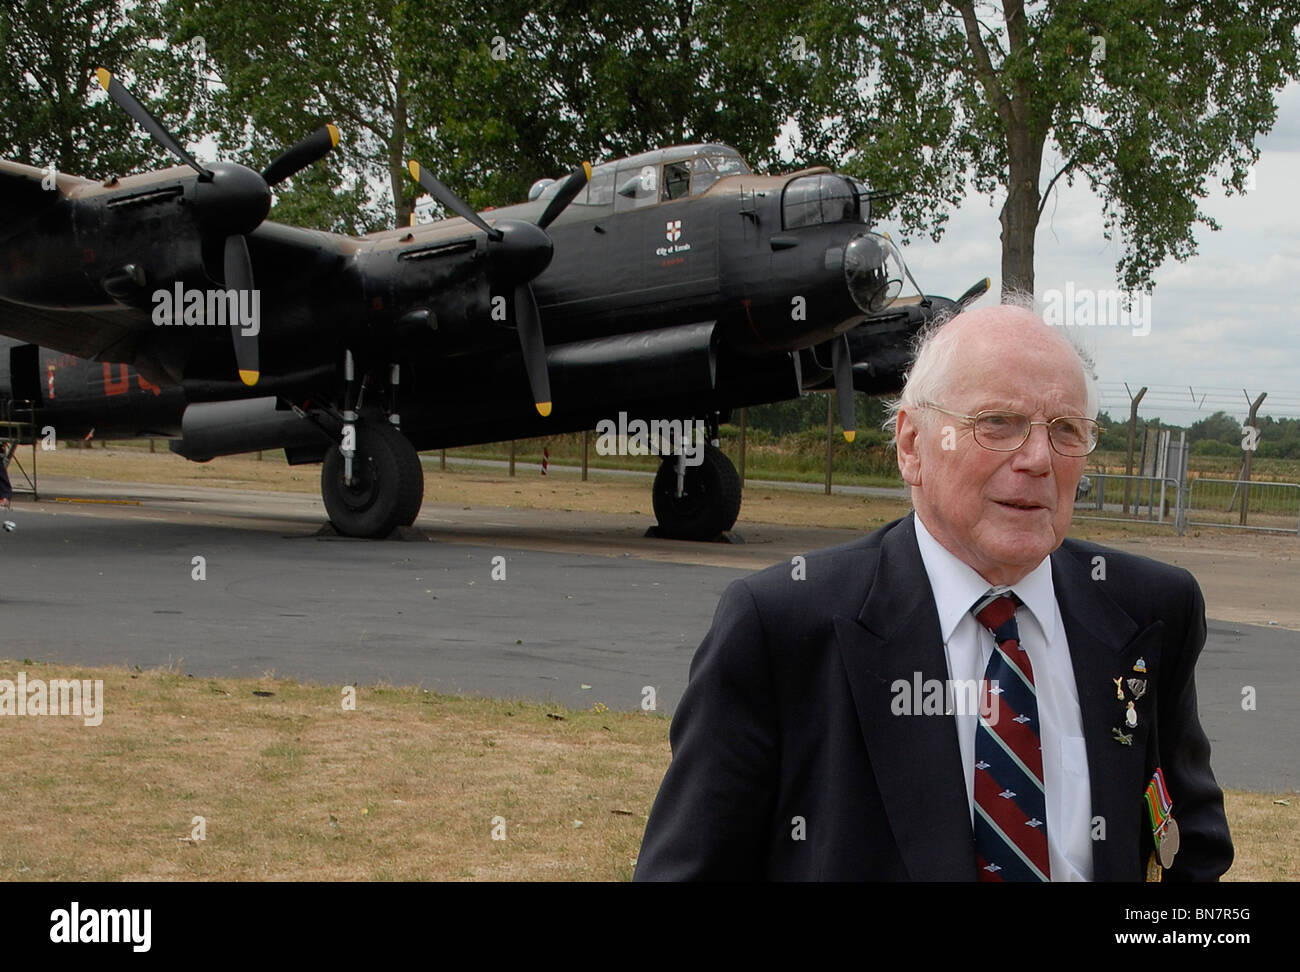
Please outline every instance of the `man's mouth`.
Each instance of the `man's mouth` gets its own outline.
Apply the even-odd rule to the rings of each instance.
[[[1028,501],[1024,502],[1018,501],[995,501],[1000,505],[1012,509],[1024,511],[1045,510],[1046,506]]]

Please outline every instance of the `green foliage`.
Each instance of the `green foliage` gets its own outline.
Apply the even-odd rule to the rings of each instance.
[[[752,441],[756,431],[766,432],[774,437],[820,428],[823,438],[825,434],[828,394],[814,392],[792,400],[751,407],[747,411],[747,435]],[[885,417],[885,399],[855,393],[855,401],[859,441],[873,431],[879,432]],[[732,414],[732,423],[737,424],[739,420],[738,412]],[[833,414],[833,422],[838,424],[838,410]]]
[[[1206,438],[1195,442],[1190,449],[1193,456],[1240,456],[1242,452],[1239,443],[1230,443],[1211,438]]]
[[[52,164],[61,172],[100,179],[176,162],[108,99],[95,77],[95,69],[103,66],[129,83],[138,98],[183,140],[190,130],[190,97],[176,95],[176,75],[186,60],[175,49],[149,46],[148,42],[161,36],[156,0],[144,0],[126,7],[117,0],[15,0],[0,6],[0,156],[44,168]]]
[[[841,70],[874,82],[845,88],[830,156],[853,151],[847,167],[878,187],[908,191],[895,207],[907,233],[925,231],[938,241],[948,211],[962,198],[968,180],[982,193],[1004,190],[1003,273],[1032,291],[1034,231],[1047,196],[1039,192],[1045,150],[1050,147],[1063,162],[1050,179],[1083,177],[1101,200],[1108,238],[1117,232],[1124,244],[1116,274],[1127,289],[1150,289],[1153,271],[1170,257],[1181,260],[1196,253],[1195,224],[1218,227],[1199,205],[1214,178],[1240,192],[1258,155],[1254,138],[1270,129],[1276,117],[1275,92],[1300,72],[1297,36],[1300,6],[1293,1],[1167,3],[1157,0],[1075,0],[1039,5],[1008,5],[1006,19],[987,15],[970,0],[906,0],[870,6],[845,25],[840,0],[810,0],[806,16],[834,23],[856,39]]]
[[[1242,437],[1241,424],[1223,411],[1216,411],[1213,415],[1192,424],[1188,432],[1188,440],[1194,447],[1204,441],[1213,441],[1217,444],[1237,442],[1236,451],[1240,452],[1240,444]],[[1199,454],[1224,454],[1223,453],[1203,452]]]

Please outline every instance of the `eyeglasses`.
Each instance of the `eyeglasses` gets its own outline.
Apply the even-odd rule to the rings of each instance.
[[[1098,445],[1100,428],[1096,421],[1080,416],[1062,416],[1047,422],[1033,422],[1028,416],[1014,411],[994,410],[983,410],[973,415],[965,415],[948,410],[933,403],[926,402],[921,405],[970,422],[975,442],[987,450],[999,452],[1012,452],[1018,450],[1027,440],[1034,425],[1047,426],[1050,445],[1058,454],[1068,457],[1082,457],[1091,453]]]

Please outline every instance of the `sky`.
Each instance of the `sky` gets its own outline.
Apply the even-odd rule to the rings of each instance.
[[[1256,141],[1260,151],[1252,190],[1229,198],[1217,184],[1200,206],[1222,226],[1217,232],[1200,225],[1194,228],[1199,254],[1183,263],[1170,260],[1155,272],[1147,319],[1130,318],[1128,325],[1096,326],[1065,324],[1095,358],[1102,408],[1114,418],[1128,418],[1129,402],[1125,381],[1134,394],[1144,385],[1149,389],[1138,409],[1142,417],[1185,426],[1221,410],[1244,422],[1249,408],[1243,390],[1253,398],[1266,391],[1259,415],[1300,418],[1300,314],[1296,309],[1300,279],[1300,84],[1292,83],[1277,94],[1278,116],[1270,132]],[[1036,235],[1036,297],[1046,312],[1048,292],[1055,289],[1054,308],[1063,309],[1071,292],[1119,290],[1114,267],[1121,253],[1121,241],[1104,239],[1101,201],[1080,178],[1069,188],[1061,178],[1047,204]],[[972,194],[952,215],[940,243],[916,236],[902,251],[918,283],[927,293],[955,297],[984,276],[992,277],[991,293],[975,306],[991,304],[1000,290],[1001,242],[998,215],[1004,198]],[[1055,170],[1045,160],[1041,184],[1046,186]]]

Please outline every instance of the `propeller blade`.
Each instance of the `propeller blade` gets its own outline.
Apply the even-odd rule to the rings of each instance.
[[[552,198],[536,224],[543,229],[549,226],[583,189],[587,184],[591,176],[591,163],[584,161],[579,167],[575,168],[557,193]]]
[[[856,411],[852,378],[852,357],[846,333],[832,342],[832,363],[835,389],[840,419],[845,440],[853,443],[856,433]]]
[[[992,282],[989,277],[985,277],[966,291],[958,298],[956,302],[960,308],[964,309],[988,291]]]
[[[210,173],[199,164],[129,91],[126,87],[104,68],[97,68],[96,73],[97,79],[108,95],[155,139],[176,157],[194,169],[202,176],[210,177]]]
[[[339,143],[340,135],[337,127],[330,122],[292,146],[270,163],[262,173],[263,179],[270,185],[276,185],[308,166],[323,158]]]
[[[409,160],[408,169],[413,178],[433,197],[453,212],[483,231],[493,240],[499,240],[503,234],[488,225],[482,218],[450,189],[427,170],[421,167],[417,161]]]
[[[239,326],[231,326],[235,355],[240,378],[245,385],[256,386],[260,377],[258,335],[260,331],[260,301],[250,299],[249,304],[254,315],[247,330]],[[241,235],[233,235],[226,238],[224,256],[225,281],[227,290],[242,292],[254,290],[254,283],[251,262],[245,237]]]
[[[516,325],[528,378],[537,410],[542,417],[549,417],[552,407],[545,347],[537,303],[530,284],[521,282],[515,289],[515,309]]]

